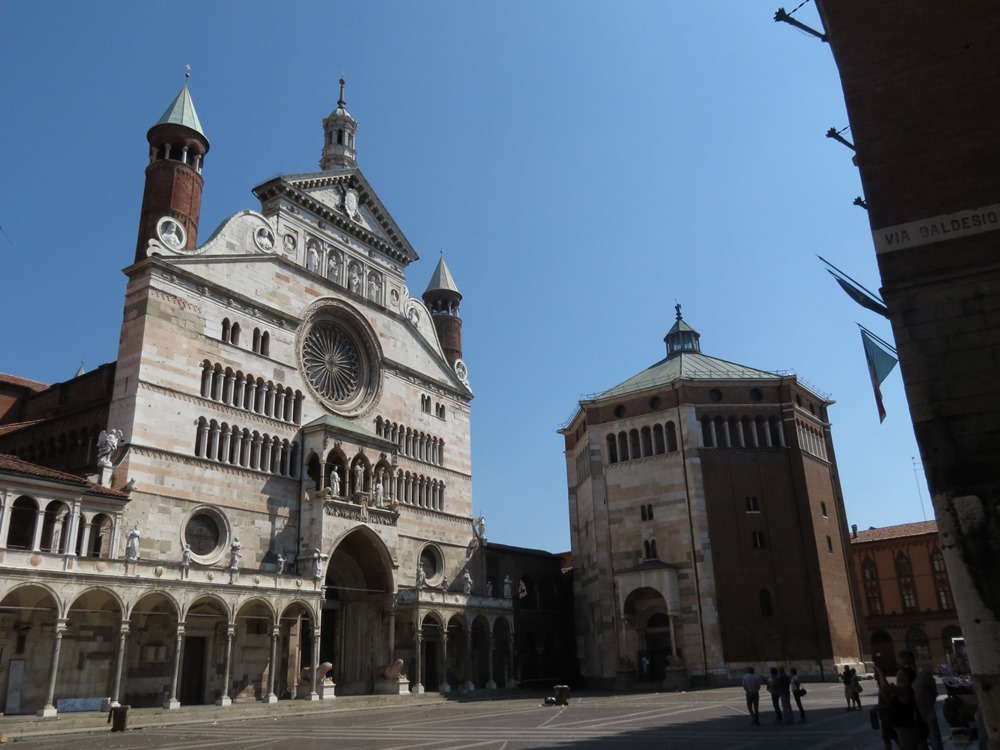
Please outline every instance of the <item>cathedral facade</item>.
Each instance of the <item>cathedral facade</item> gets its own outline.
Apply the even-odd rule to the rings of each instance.
[[[649,680],[671,689],[689,684],[724,684],[739,678],[747,666],[791,665],[810,678],[831,678],[842,663],[858,664],[861,655],[850,570],[847,527],[827,412],[831,402],[803,386],[795,376],[770,373],[702,354],[699,334],[682,319],[678,305],[677,320],[666,337],[667,357],[615,387],[583,402],[561,433],[565,439],[576,614],[577,654],[588,683],[627,688]]]
[[[481,576],[485,524],[472,518],[469,372],[462,358],[461,295],[442,257],[422,297],[410,296],[406,271],[417,255],[356,164],[357,123],[345,107],[342,82],[339,106],[324,120],[320,171],[274,177],[253,189],[261,207],[232,215],[199,245],[198,224],[208,142],[186,85],[147,135],[150,147],[134,262],[130,266],[117,361],[53,388],[9,377],[0,380],[0,452],[14,455],[0,466],[0,618],[4,618],[0,692],[9,712],[57,713],[59,704],[103,698],[139,706],[323,697],[338,694],[491,688],[514,681],[511,586]]]

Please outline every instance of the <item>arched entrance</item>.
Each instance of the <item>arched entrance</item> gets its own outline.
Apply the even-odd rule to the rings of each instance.
[[[185,615],[185,631],[181,661],[181,669],[178,697],[182,705],[212,704],[224,694],[227,687],[227,676],[214,669],[210,669],[210,665],[223,665],[227,660],[226,650],[229,618],[226,605],[213,597],[202,597],[194,602]]]
[[[0,639],[5,655],[10,654],[2,704],[6,714],[28,714],[37,712],[51,700],[53,705],[57,694],[53,678],[59,665],[58,655],[55,651],[56,633],[59,611],[55,596],[44,587],[27,584],[7,594],[0,603]],[[51,687],[53,696],[47,695]]]
[[[85,669],[62,669],[59,675],[59,692],[67,696],[97,698],[110,695],[114,701],[119,699],[120,675],[118,662],[119,642],[122,620],[122,607],[119,601],[111,592],[101,589],[93,589],[82,594],[72,603],[67,616],[67,628],[63,640],[61,657],[65,665],[87,664]],[[99,704],[91,707],[100,708]]]
[[[174,682],[175,665],[179,670],[178,648],[182,642],[178,634],[178,608],[175,601],[161,591],[144,595],[133,607],[129,615],[130,630],[126,645],[122,703],[138,707],[157,707],[164,703],[164,685],[169,693],[167,699],[176,698],[176,686]]]
[[[366,526],[361,526],[346,534],[336,545],[329,560],[325,580],[325,595],[322,612],[319,662],[328,661],[334,663],[333,678],[340,695],[363,694],[372,692],[374,671],[378,666],[389,663],[392,656],[389,652],[390,630],[393,620],[388,614],[394,588],[390,555],[383,542]]]
[[[642,681],[663,681],[669,663],[674,665],[681,656],[677,652],[672,620],[668,613],[666,600],[660,592],[650,587],[642,587],[634,590],[626,597],[624,611],[626,621],[632,625],[632,631],[626,631],[627,647],[626,653],[634,660],[636,678]]]
[[[872,659],[875,665],[887,674],[891,674],[895,672],[896,659],[895,653],[896,653],[894,642],[892,636],[885,631],[880,630],[872,633],[870,640]]]

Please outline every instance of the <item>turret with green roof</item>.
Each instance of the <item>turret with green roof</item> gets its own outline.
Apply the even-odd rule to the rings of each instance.
[[[423,299],[431,313],[444,352],[451,365],[462,358],[462,324],[459,307],[462,297],[451,273],[446,264],[443,253],[432,275],[429,283],[423,295]]]

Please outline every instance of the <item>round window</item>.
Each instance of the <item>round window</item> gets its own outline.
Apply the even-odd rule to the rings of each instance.
[[[443,569],[443,565],[440,553],[435,547],[428,545],[421,550],[420,561],[427,581],[436,581],[440,576]]]
[[[656,410],[660,409],[662,406],[662,400],[660,396],[655,396],[650,399],[649,405],[651,409]]]
[[[621,418],[625,416],[626,410],[624,405],[617,405],[614,409],[614,416],[617,418]]]
[[[712,402],[720,402],[723,398],[723,394],[721,390],[717,388],[713,388],[709,393],[709,397]]]
[[[225,537],[224,525],[218,515],[203,508],[191,515],[183,529],[183,541],[190,549],[193,555],[203,558],[211,557],[219,552],[224,545]]]
[[[299,351],[301,370],[311,390],[329,410],[344,416],[360,416],[376,404],[381,387],[381,353],[376,336],[367,323],[350,308],[341,303],[325,303],[312,314],[300,330]]]
[[[756,388],[752,388],[749,394],[751,402],[760,402],[762,399],[762,393],[760,389]]]

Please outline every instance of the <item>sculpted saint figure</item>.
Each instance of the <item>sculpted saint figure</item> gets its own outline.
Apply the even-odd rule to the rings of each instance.
[[[98,466],[105,467],[112,467],[111,457],[116,450],[123,435],[122,430],[112,429],[100,433],[98,439]]]
[[[463,590],[465,594],[471,594],[473,586],[473,580],[468,570],[466,570],[463,576]]]
[[[241,552],[242,546],[238,539],[234,538],[231,547],[229,564],[229,568],[232,572],[238,570],[241,557]]]
[[[505,576],[503,583],[503,592],[504,598],[508,599],[512,599],[512,582],[509,574]]]
[[[486,593],[487,597],[491,597],[493,594],[493,585],[492,581],[487,581],[486,586]]]
[[[380,473],[374,490],[376,507],[381,507],[384,503],[385,496],[381,473]]]
[[[185,543],[182,550],[181,564],[183,568],[189,568],[191,563],[192,556],[192,552],[190,546],[186,543]]]
[[[139,524],[137,523],[128,533],[126,539],[125,557],[127,561],[136,561],[139,557],[139,547],[140,537]]]
[[[364,466],[360,461],[354,466],[354,491],[358,493],[363,492],[364,488],[364,475],[365,471]]]
[[[417,588],[423,588],[426,584],[426,575],[424,570],[422,561],[418,562],[417,579]]]
[[[326,559],[328,559],[329,555],[322,553],[320,549],[315,548],[313,552],[313,576],[314,580],[321,580],[323,573],[323,564]]]
[[[335,467],[331,472],[330,477],[329,485],[332,495],[336,497],[341,497],[341,482],[338,471]]]

